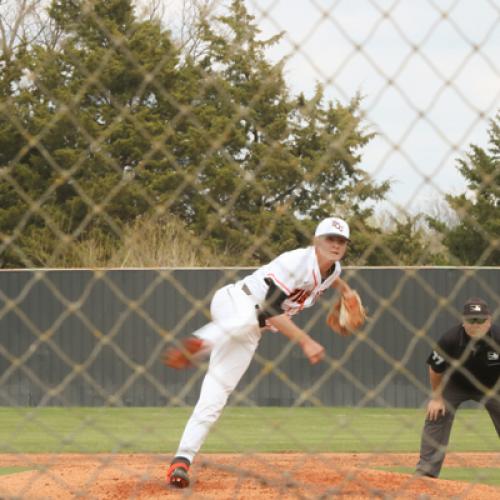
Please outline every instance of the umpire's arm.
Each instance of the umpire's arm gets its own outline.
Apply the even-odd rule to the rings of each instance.
[[[427,407],[427,418],[430,420],[437,420],[440,415],[444,415],[446,410],[444,401],[443,396],[443,373],[439,373],[434,371],[432,367],[429,367],[429,375],[432,392],[430,400]]]

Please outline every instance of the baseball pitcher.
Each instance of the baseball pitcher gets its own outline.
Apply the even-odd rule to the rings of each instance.
[[[340,278],[341,270],[340,262],[346,252],[350,236],[349,226],[343,219],[331,217],[324,220],[317,226],[312,246],[284,253],[240,281],[223,287],[215,292],[210,308],[212,321],[195,332],[192,337],[185,340],[181,348],[171,348],[165,353],[164,362],[167,366],[179,369],[188,367],[204,356],[210,355],[208,369],[203,381],[198,401],[186,426],[174,459],[167,473],[167,480],[170,485],[180,488],[189,486],[189,468],[202,445],[211,427],[219,417],[230,395],[247,369],[256,350],[263,331],[269,329],[280,332],[291,341],[298,343],[311,364],[319,363],[325,355],[323,347],[293,322],[292,317],[303,309],[312,306],[325,290],[333,286],[342,294],[327,318],[329,326],[340,334],[347,335],[362,325],[365,315],[359,296]]]

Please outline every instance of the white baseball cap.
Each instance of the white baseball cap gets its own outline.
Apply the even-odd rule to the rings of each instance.
[[[319,223],[316,229],[315,234],[316,237],[320,236],[329,235],[336,235],[344,238],[350,242],[350,231],[349,226],[346,221],[340,218],[336,217],[331,217],[326,219],[325,219]]]

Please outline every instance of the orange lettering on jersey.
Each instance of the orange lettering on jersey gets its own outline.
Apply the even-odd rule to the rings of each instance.
[[[311,292],[306,290],[300,289],[295,289],[290,295],[288,298],[292,301],[298,304],[303,304],[311,294]]]

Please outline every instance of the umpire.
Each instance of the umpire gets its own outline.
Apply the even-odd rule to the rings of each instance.
[[[428,359],[430,382],[432,389],[432,395],[427,407],[426,419],[421,438],[420,459],[416,468],[416,475],[438,477],[444,460],[455,413],[461,403],[470,400],[482,403],[490,415],[498,435],[500,438],[500,406],[499,385],[500,363],[500,328],[492,324],[490,311],[486,302],[478,298],[471,298],[463,306],[463,323],[453,327],[438,340],[436,349],[430,355]]]

